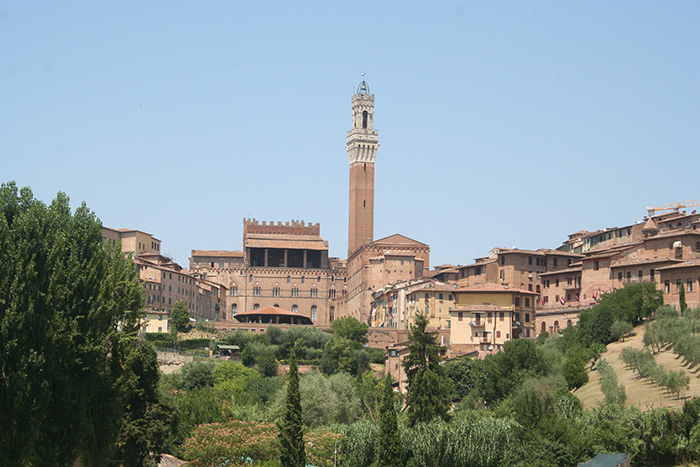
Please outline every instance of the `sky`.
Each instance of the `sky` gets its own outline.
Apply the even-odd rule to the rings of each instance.
[[[332,256],[346,258],[348,225],[348,161],[344,143],[351,126],[351,95],[364,77],[375,97],[374,125],[380,141],[375,170],[375,239],[398,233],[431,245],[430,264],[469,264],[495,247],[557,248],[572,232],[627,225],[643,220],[647,207],[700,198],[700,2],[696,1],[520,1],[367,2],[287,1],[0,1],[0,181],[31,187],[35,196],[48,203],[60,191],[69,194],[73,208],[85,202],[107,227],[143,230],[162,240],[162,252],[186,267],[192,249],[241,249],[243,219],[319,222]]]

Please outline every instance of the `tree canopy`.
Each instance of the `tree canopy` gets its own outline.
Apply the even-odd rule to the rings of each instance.
[[[118,438],[126,446],[137,425],[125,419],[138,416],[140,400],[151,400],[153,386],[152,357],[133,340],[139,328],[144,295],[131,260],[117,249],[113,250],[103,241],[100,221],[84,204],[71,213],[68,196],[60,192],[49,206],[34,198],[30,188],[18,189],[13,182],[0,185],[0,369],[0,446],[0,465],[68,465],[80,456],[93,465],[110,465],[119,457],[125,466],[143,454],[143,448],[134,446],[138,453],[116,452]],[[155,439],[146,449],[158,453],[160,449]],[[145,374],[151,375],[136,385],[132,376],[138,379]],[[139,425],[143,433],[150,430]]]

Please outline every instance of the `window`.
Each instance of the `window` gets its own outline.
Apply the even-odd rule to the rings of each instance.
[[[334,321],[334,315],[335,309],[332,305],[329,310],[329,321],[332,322]]]
[[[680,279],[678,279],[677,282],[677,292],[681,292],[680,291],[683,286],[682,280]]]
[[[502,266],[505,265],[505,256],[501,256],[500,258],[500,262]]]
[[[294,313],[298,313],[298,307],[295,303],[293,306],[292,304],[292,310],[290,310]]]
[[[313,287],[310,292],[310,297],[313,298],[317,298],[318,296],[318,289],[315,287]]]
[[[230,291],[230,295],[233,296],[237,296],[238,294],[238,290],[236,285],[232,285]]]
[[[443,300],[443,295],[441,292],[439,295],[439,300]]]
[[[448,300],[452,301],[453,299],[453,298],[452,294],[448,294]]]
[[[532,259],[532,258],[530,255],[528,258],[528,265],[532,265],[533,264]]]
[[[313,321],[317,321],[317,306],[315,305],[314,304],[311,308],[311,320]]]
[[[280,288],[276,283],[272,290],[272,293],[273,297],[279,297],[280,295]]]
[[[693,290],[693,280],[690,278],[688,278],[687,281],[686,291],[688,292],[692,292]]]
[[[652,267],[652,269],[650,269],[650,280],[653,281],[655,280],[655,271]]]
[[[530,315],[529,313],[525,313],[525,322],[528,323],[530,322]]]
[[[556,279],[555,282],[555,287],[559,287],[559,279]]]
[[[631,279],[631,271],[627,271],[626,273],[626,277],[627,281],[630,281]]]
[[[249,279],[248,277],[249,282],[253,282],[253,275],[249,275]]]
[[[620,271],[618,274],[618,281],[622,281],[623,275],[622,271],[621,273]]]
[[[643,270],[638,270],[638,280],[640,280],[640,282],[643,278]]]
[[[237,313],[237,303],[236,305],[235,303],[231,305],[231,308],[232,316],[235,316]]]
[[[666,280],[664,284],[664,293],[668,294],[669,292],[670,294],[670,281]]]
[[[529,297],[525,297],[524,299],[525,307],[529,307],[530,305],[530,299]]]
[[[428,299],[429,297],[429,293],[425,293],[425,299]]]
[[[458,321],[463,321],[463,312],[458,312]]]
[[[253,289],[253,296],[261,296],[261,288],[259,285],[255,285]]]
[[[504,321],[504,312],[499,312],[499,321]]]
[[[336,289],[329,289],[329,298],[333,299],[336,298]]]
[[[305,278],[303,275],[301,278],[301,283],[304,284],[305,282]]]
[[[291,290],[291,296],[297,298],[295,297],[299,297],[299,289],[297,286],[293,286]]]
[[[501,331],[496,331],[496,337],[499,338],[501,337]]]
[[[255,305],[254,303],[253,310],[257,310],[261,307],[260,306],[257,302]]]
[[[219,261],[219,268],[223,269],[224,267],[224,263],[223,261]]]
[[[553,260],[553,266],[555,266],[555,268],[558,264],[558,259],[559,258],[555,257],[551,260]]]
[[[487,320],[489,323],[492,322],[493,317],[491,312],[488,312],[487,315]]]
[[[516,306],[520,306],[520,298],[519,296],[515,296],[514,299],[514,305]]]
[[[594,261],[594,270],[599,270],[599,261]]]
[[[317,282],[320,283],[321,282],[321,278],[319,275],[317,278]]]
[[[291,279],[291,277],[289,276],[287,276],[287,283],[290,283]]]

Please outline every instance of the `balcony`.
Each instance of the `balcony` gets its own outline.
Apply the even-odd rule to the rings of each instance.
[[[581,289],[581,285],[579,284],[574,284],[568,285],[569,284],[563,286],[564,291],[565,290],[579,290]]]
[[[482,328],[480,327],[485,327],[485,321],[481,320],[474,320],[469,323],[469,325],[472,327],[477,327]]]

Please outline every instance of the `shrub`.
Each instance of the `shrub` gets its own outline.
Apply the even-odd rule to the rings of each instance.
[[[605,396],[606,403],[611,404],[615,404],[624,407],[626,400],[626,393],[623,385],[618,385],[617,377],[614,371],[610,365],[606,360],[602,359],[598,364],[597,369],[600,375],[601,381],[601,389]]]
[[[253,463],[267,462],[277,458],[277,442],[278,430],[274,424],[253,422],[231,421],[232,422],[206,424],[198,426],[182,446],[184,457],[192,467],[219,467],[223,465],[243,465]]]

